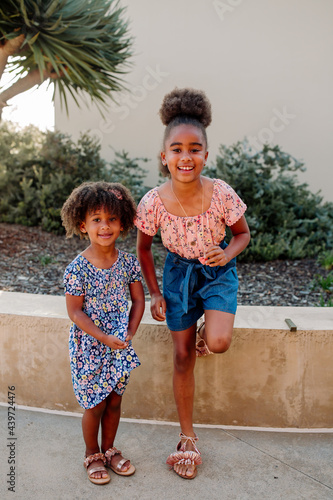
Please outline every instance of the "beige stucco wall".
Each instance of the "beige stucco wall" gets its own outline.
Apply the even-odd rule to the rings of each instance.
[[[312,308],[256,307],[240,306],[236,318],[233,344],[227,353],[199,359],[196,364],[196,389],[194,418],[196,423],[248,426],[326,428],[333,428],[333,311],[329,308]],[[15,386],[16,404],[67,411],[81,411],[72,391],[68,355],[68,331],[70,323],[66,314],[64,297],[47,296],[0,292],[0,336],[1,352],[0,375],[0,402],[7,402],[7,386]],[[134,345],[142,363],[141,367],[134,371],[124,397],[122,417],[178,421],[172,391],[172,344],[167,327],[152,320],[147,305],[144,319],[134,340]],[[289,316],[299,328],[296,333],[291,333],[283,320]]]
[[[333,15],[333,3],[329,0],[283,0],[271,2],[264,0],[245,1],[241,0],[171,0],[167,2],[160,0],[122,0],[122,5],[127,6],[127,16],[130,20],[130,32],[135,37],[133,67],[126,80],[130,90],[117,96],[118,106],[110,103],[103,119],[95,107],[78,110],[70,98],[69,117],[60,108],[56,99],[56,127],[77,137],[80,132],[90,130],[101,139],[103,156],[110,160],[113,156],[113,150],[127,150],[132,157],[148,157],[150,172],[148,186],[154,186],[157,180],[156,156],[159,152],[163,129],[157,114],[164,94],[175,87],[191,86],[204,89],[211,100],[213,108],[213,122],[208,131],[210,150],[210,160],[214,161],[220,144],[230,145],[247,135],[255,146],[267,142],[277,144],[297,158],[305,161],[307,172],[301,175],[315,193],[320,189],[327,200],[333,200],[331,165],[331,138],[333,134],[333,65],[332,57],[333,33],[331,27]]]

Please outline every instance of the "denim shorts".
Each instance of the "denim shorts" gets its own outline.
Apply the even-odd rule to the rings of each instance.
[[[236,258],[232,259],[229,263],[223,266],[210,267],[202,264],[196,259],[187,259],[169,251],[165,263],[163,277],[163,294],[167,304],[166,320],[168,327],[171,331],[182,331],[193,325],[203,314],[205,310],[215,310],[235,314],[237,307],[238,278],[236,268]],[[223,241],[220,245],[223,250],[228,245]]]

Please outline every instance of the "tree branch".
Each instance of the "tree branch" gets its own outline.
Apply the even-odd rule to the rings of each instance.
[[[2,45],[0,45],[0,80],[1,78],[8,61],[8,58],[18,52],[26,36],[22,34],[17,37],[13,39],[8,40]]]

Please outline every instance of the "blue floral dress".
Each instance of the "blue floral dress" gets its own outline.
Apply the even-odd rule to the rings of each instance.
[[[78,255],[66,269],[64,276],[64,285],[66,294],[78,296],[84,295],[83,310],[104,333],[116,336],[122,340],[126,339],[129,313],[128,308],[127,291],[129,284],[142,280],[139,262],[134,255],[118,250],[118,258],[110,269],[100,269],[91,264],[83,255]],[[126,349],[114,350],[94,338],[80,329],[76,324],[72,323],[70,328],[69,343],[70,364],[74,391],[79,404],[86,409],[94,407],[107,397],[113,390],[121,396],[126,388],[131,370],[139,366],[140,362],[130,342]]]

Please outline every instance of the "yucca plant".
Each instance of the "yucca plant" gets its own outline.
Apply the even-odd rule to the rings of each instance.
[[[77,105],[79,105],[78,97],[82,90],[82,98],[85,91],[96,104],[105,104],[106,97],[113,97],[110,92],[122,90],[124,86],[121,76],[128,70],[128,60],[131,55],[132,38],[129,36],[127,23],[123,17],[123,10],[117,0],[1,0],[0,11],[0,79],[5,69],[12,73],[15,77],[10,87],[0,91],[0,112],[9,99],[49,79],[54,81],[60,93],[61,101],[67,109],[66,89],[72,95]]]

